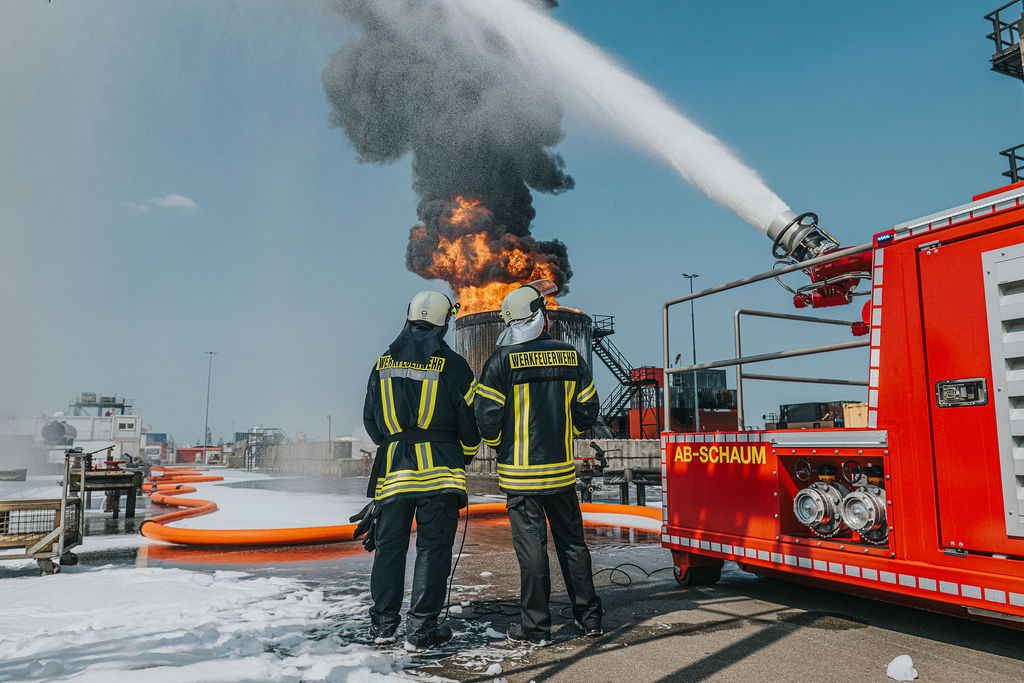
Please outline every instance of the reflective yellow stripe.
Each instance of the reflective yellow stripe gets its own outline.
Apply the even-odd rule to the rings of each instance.
[[[433,416],[436,403],[438,382],[435,378],[434,380],[426,380],[422,382],[417,421],[418,426],[425,429],[428,428]]]
[[[452,488],[464,491],[466,475],[464,469],[454,469],[442,467],[438,467],[421,471],[403,470],[389,474],[383,484],[378,485],[375,497],[383,498],[400,493],[415,492],[424,492]]]
[[[544,476],[575,471],[575,462],[570,463],[561,463],[549,465],[535,465],[523,467],[498,463],[498,472],[500,475],[513,476]]]
[[[479,449],[479,442],[471,446],[468,446],[460,441],[463,450],[464,456],[474,456],[478,453]]]
[[[435,484],[422,486],[418,485],[412,485],[381,492],[375,496],[379,501],[395,495],[407,493],[427,493],[433,491],[449,490],[453,489],[465,492],[467,490],[464,481],[460,482],[453,480],[446,480]]]
[[[476,390],[477,394],[494,401],[502,405],[504,405],[506,401],[506,396],[498,391],[480,383],[477,383]]]
[[[576,381],[566,381],[565,383],[565,447],[567,460],[572,460],[573,450],[571,406],[575,392],[576,385]]]
[[[577,400],[581,402],[585,402],[591,398],[596,392],[596,388],[592,381],[586,388],[579,393]]]
[[[435,409],[439,382],[436,380],[432,380],[426,383],[430,385],[430,395],[428,405],[428,409],[424,423],[422,425],[423,428],[428,428],[432,420]]]
[[[513,385],[514,428],[513,449],[513,464],[518,467],[523,465],[521,453],[521,390],[522,385]]]
[[[380,382],[382,408],[382,412],[385,420],[386,427],[391,435],[398,431],[397,426],[392,422],[390,412],[388,407],[389,401],[390,378],[386,378]]]
[[[529,443],[530,435],[529,428],[530,406],[530,385],[526,384],[524,387],[524,442],[523,450],[524,456],[524,464],[529,466]]]
[[[417,470],[422,471],[426,469],[424,454],[424,450],[423,448],[424,444],[420,443],[416,443],[414,449],[416,455],[417,465]]]
[[[514,411],[516,430],[514,440],[514,464],[520,466],[529,465],[529,421],[530,407],[529,384],[515,384],[514,389]]]
[[[503,488],[513,490],[542,490],[559,488],[570,485],[575,482],[575,462],[526,466],[518,466],[499,463],[498,468],[499,485]]]
[[[500,435],[494,439],[489,439],[482,437],[483,442],[492,448],[496,448],[500,446],[501,440],[501,435]]]
[[[434,467],[433,459],[432,448],[431,444],[429,442],[425,444],[426,468],[429,469],[433,469]]]
[[[392,442],[388,447],[386,451],[386,461],[385,472],[390,472],[392,465],[392,458],[394,450],[398,442]],[[384,478],[379,478],[375,490],[375,497],[379,496],[382,490],[386,477]]]
[[[418,482],[400,483],[382,490],[379,490],[375,496],[378,499],[383,499],[397,494],[410,493],[423,493],[427,492],[453,489],[466,492],[465,478],[449,477],[445,477],[430,482],[422,483]]]
[[[539,479],[508,479],[499,474],[499,486],[505,489],[520,490],[537,490],[552,489],[572,485],[575,481],[575,472],[558,477]]]
[[[397,433],[401,430],[395,409],[392,379],[387,377],[382,383],[382,406],[385,417],[386,425],[391,434]]]
[[[384,488],[393,487],[400,484],[412,483],[421,484],[428,484],[436,480],[447,477],[458,479],[464,479],[466,475],[464,470],[460,468],[437,467],[422,471],[406,470],[401,470],[389,474],[385,480]]]
[[[464,396],[464,400],[468,405],[472,405],[475,397],[478,382],[474,379],[471,384],[467,392]]]
[[[424,419],[426,414],[430,391],[430,381],[423,381],[421,384],[420,400],[419,401],[417,419],[417,425],[422,428],[424,425]]]

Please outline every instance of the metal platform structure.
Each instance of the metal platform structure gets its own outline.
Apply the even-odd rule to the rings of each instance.
[[[132,413],[133,405],[132,400],[115,396],[100,396],[93,392],[84,392],[78,397],[70,400],[66,414],[75,416],[92,415],[100,416],[123,415],[128,415]]]
[[[244,464],[246,470],[260,469],[266,466],[268,461],[267,452],[270,447],[283,445],[288,442],[288,438],[280,428],[274,427],[260,427],[244,433],[236,433],[236,443],[240,440],[238,436],[244,436]]]
[[[614,332],[614,316],[606,315],[593,315],[592,351],[600,359],[620,384],[606,396],[600,407],[598,432],[604,432],[597,436],[628,437],[629,428],[628,409],[661,408],[657,379],[652,373],[644,372],[648,368],[634,368],[624,355],[609,338]]]
[[[985,15],[985,19],[991,22],[992,30],[986,37],[994,42],[994,50],[991,60],[991,70],[1024,81],[1024,0],[1013,0]],[[1009,170],[1002,173],[1012,184],[1024,180],[1024,143],[999,152],[1009,163]]]
[[[991,70],[1019,79],[1024,80],[1024,43],[1022,39],[1024,24],[1024,0],[1012,0],[984,16],[992,23],[992,31],[986,37],[994,42],[994,52],[991,58]]]
[[[1016,183],[1024,180],[1024,143],[1000,152],[1000,155],[1007,157],[1009,164],[1009,170],[1001,173],[1009,179],[1011,183]]]

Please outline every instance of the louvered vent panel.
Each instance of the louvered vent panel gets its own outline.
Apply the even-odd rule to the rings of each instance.
[[[982,254],[992,369],[993,389],[990,394],[996,414],[1008,533],[1014,536],[1024,536],[1024,457],[1024,245],[1015,245]]]

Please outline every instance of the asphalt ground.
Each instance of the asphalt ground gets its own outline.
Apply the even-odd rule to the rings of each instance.
[[[1024,631],[750,575],[729,562],[718,585],[695,588],[678,587],[672,576],[670,552],[661,547],[658,534],[608,526],[587,526],[586,533],[594,561],[595,581],[606,608],[604,637],[586,639],[562,612],[567,600],[551,543],[553,645],[537,649],[507,642],[499,636],[518,616],[518,571],[506,519],[498,517],[472,519],[453,583],[452,604],[457,605],[448,622],[457,634],[453,642],[435,652],[408,658],[413,671],[466,682],[589,681],[851,681],[886,681],[886,665],[899,654],[910,654],[921,681],[1024,681]],[[237,569],[260,575],[289,576],[321,585],[328,595],[366,594],[371,557],[354,544],[329,544],[321,546],[259,550],[128,548],[82,553],[83,565],[171,566],[198,570]],[[136,520],[112,520],[98,510],[102,496],[95,498],[86,533],[135,535],[143,518],[164,509],[149,510],[148,498],[141,498]],[[259,486],[355,493],[366,481],[334,483],[289,479]],[[331,632],[350,642],[365,642],[366,622],[339,622]],[[411,584],[413,551],[410,547],[407,587]],[[32,567],[0,575],[35,574]]]
[[[728,562],[718,585],[692,588],[678,586],[669,571],[643,572],[670,566],[669,552],[647,534],[634,535],[631,541],[608,542],[612,528],[590,527],[588,535],[599,535],[592,548],[598,590],[606,608],[604,637],[584,638],[570,621],[553,610],[553,645],[539,649],[496,643],[486,662],[499,662],[502,673],[490,676],[472,668],[481,664],[462,654],[442,658],[421,668],[426,672],[470,683],[504,677],[511,683],[534,681],[628,681],[632,683],[682,681],[887,681],[886,666],[896,655],[910,654],[921,681],[1024,681],[1024,632],[1016,630],[776,580],[756,577]],[[488,552],[464,558],[459,576],[470,577],[484,566],[502,568],[479,581],[485,588],[475,591],[477,601],[517,595],[518,572],[510,546],[505,548],[496,529],[488,537],[470,528],[470,534]],[[518,616],[512,604],[500,615],[488,615],[495,630],[502,630]],[[553,601],[566,601],[555,557],[551,552]],[[607,570],[625,562],[636,564],[614,572]],[[501,647],[507,648],[508,659],[499,660]]]

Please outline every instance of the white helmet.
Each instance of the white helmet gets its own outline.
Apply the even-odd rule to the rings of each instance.
[[[510,292],[504,299],[500,315],[506,326],[497,341],[497,345],[502,346],[514,345],[535,339],[543,333],[547,327],[546,312],[546,295],[557,293],[558,287],[548,280],[537,280]]]
[[[503,322],[508,325],[516,321],[527,319],[534,315],[537,311],[546,307],[546,295],[557,293],[558,289],[552,282],[543,279],[534,281],[509,293],[502,302],[501,315]]]
[[[414,322],[421,321],[438,327],[442,327],[447,324],[450,318],[458,309],[458,305],[453,305],[450,299],[442,293],[430,290],[425,290],[418,293],[412,298],[407,311],[407,319]]]

